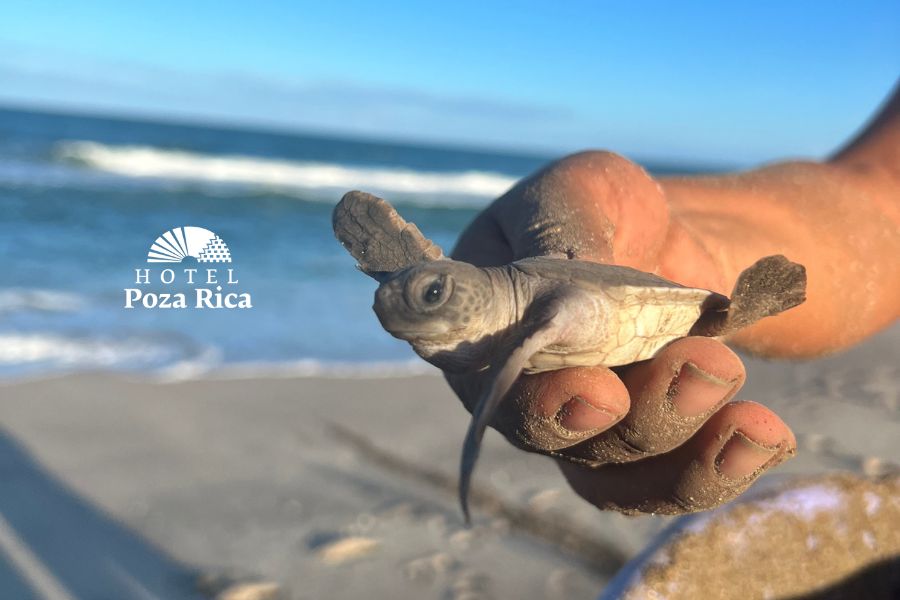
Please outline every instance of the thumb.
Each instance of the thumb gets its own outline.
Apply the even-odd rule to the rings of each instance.
[[[661,186],[638,165],[616,154],[600,151],[588,151],[566,157],[521,181],[488,209],[510,248],[514,259],[537,255],[558,254],[575,258],[620,264],[648,271],[656,270],[660,251],[665,241],[669,223],[668,207]]]

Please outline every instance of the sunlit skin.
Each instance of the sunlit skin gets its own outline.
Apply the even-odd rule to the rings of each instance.
[[[743,330],[727,341],[763,357],[807,359],[845,349],[893,323],[900,310],[900,92],[896,91],[875,120],[852,142],[824,162],[783,162],[743,173],[654,179],[633,162],[610,152],[590,151],[567,156],[521,182],[481,213],[463,234],[452,257],[482,266],[499,265],[528,256],[553,253],[635,267],[692,286],[729,294],[739,272],[764,255],[783,254],[807,267],[809,284],[806,304]],[[686,512],[713,507],[740,494],[763,472],[793,455],[797,443],[789,427],[767,407],[751,402],[730,402],[746,377],[741,360],[724,343],[708,338],[684,338],[663,349],[654,359],[614,372],[602,367],[566,369],[519,378],[494,425],[513,443],[529,450],[544,450],[541,440],[523,438],[521,426],[527,414],[553,417],[570,432],[568,448],[557,452],[583,458],[588,447],[594,463],[588,467],[560,457],[559,466],[575,491],[596,506],[630,512]],[[478,381],[451,378],[451,383],[470,410],[477,398]],[[697,431],[685,439],[670,439],[680,431]],[[702,421],[701,428],[684,426]]]

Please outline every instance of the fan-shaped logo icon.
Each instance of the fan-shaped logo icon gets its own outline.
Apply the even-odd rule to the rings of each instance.
[[[217,262],[231,263],[232,259],[228,247],[220,237],[208,229],[192,226],[185,226],[172,229],[159,236],[152,245],[147,256],[147,263],[180,263],[186,258],[191,257],[202,263]]]

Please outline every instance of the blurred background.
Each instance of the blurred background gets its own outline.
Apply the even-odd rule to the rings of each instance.
[[[195,599],[332,598],[475,600],[479,598],[590,598],[669,521],[601,513],[568,490],[552,460],[520,452],[489,431],[476,483],[476,527],[464,528],[454,496],[458,455],[468,418],[435,371],[381,329],[370,309],[375,286],[332,237],[331,209],[345,191],[356,188],[383,195],[447,251],[472,216],[517,181],[553,159],[587,148],[612,149],[659,175],[727,171],[787,158],[824,158],[852,136],[878,108],[896,82],[900,52],[900,2],[757,2],[751,3],[585,2],[172,2],[6,3],[0,16],[0,600]],[[844,355],[800,365],[749,360],[746,396],[766,401],[796,430],[801,452],[779,472],[818,473],[833,468],[876,474],[893,467],[900,433],[896,328]],[[124,310],[124,295],[159,234],[188,225],[211,229],[228,244],[242,291],[253,294],[251,310]]]
[[[401,369],[422,369],[405,346],[385,336],[369,313],[372,284],[358,275],[330,232],[329,210],[345,190],[359,188],[384,195],[446,249],[478,209],[546,161],[583,148],[608,148],[640,162],[656,174],[734,169],[786,157],[822,157],[840,145],[871,116],[894,82],[900,47],[897,2],[756,4],[686,5],[672,11],[665,2],[548,4],[464,2],[422,8],[415,3],[298,3],[162,2],[124,8],[113,2],[66,4],[34,2],[8,6],[0,23],[0,248],[5,262],[0,284],[0,374],[15,376],[83,369],[110,368],[192,375],[231,366],[311,372],[389,362]],[[229,244],[245,289],[254,295],[253,311],[123,311],[123,292],[154,238],[181,224],[213,229]]]

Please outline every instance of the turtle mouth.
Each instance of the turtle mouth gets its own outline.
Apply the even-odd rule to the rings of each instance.
[[[450,329],[440,321],[434,320],[427,322],[411,322],[396,313],[390,306],[386,306],[382,303],[376,302],[373,309],[382,327],[394,337],[408,341],[415,341],[421,339],[431,339],[440,337],[446,334]]]
[[[451,330],[445,326],[437,327],[422,328],[406,327],[390,327],[382,323],[385,329],[394,337],[408,341],[431,340],[439,339],[445,336]]]

